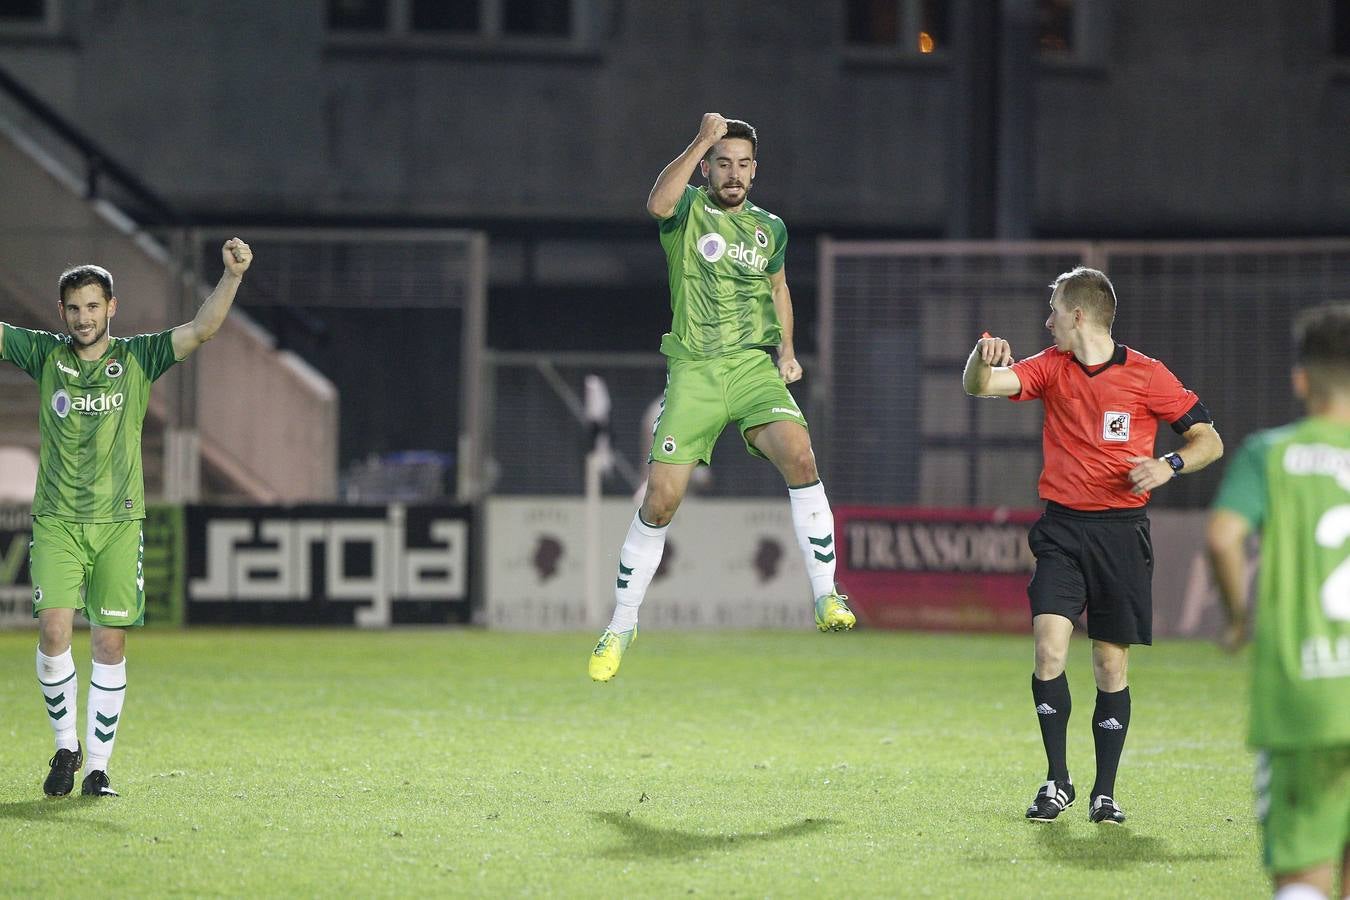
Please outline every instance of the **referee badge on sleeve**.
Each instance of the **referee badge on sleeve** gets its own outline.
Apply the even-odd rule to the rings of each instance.
[[[1102,438],[1107,441],[1120,442],[1128,442],[1130,435],[1130,414],[1125,412],[1108,411],[1104,413],[1102,433]]]

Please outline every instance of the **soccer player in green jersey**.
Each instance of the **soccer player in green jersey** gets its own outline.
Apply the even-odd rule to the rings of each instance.
[[[15,363],[39,383],[40,462],[33,507],[33,539],[30,558],[35,615],[39,623],[37,673],[45,709],[54,732],[56,749],[43,790],[49,796],[67,796],[88,752],[87,774],[82,783],[83,795],[114,796],[107,774],[126,694],[125,629],[144,623],[142,520],[145,514],[140,437],[152,382],[212,337],[224,321],[253,253],[246,243],[233,237],[221,248],[225,272],[192,321],[164,332],[125,339],[110,336],[109,325],[119,306],[108,270],[88,264],[67,270],[59,279],[59,313],[66,326],[66,334],[29,330],[0,322],[0,358]],[[87,700],[85,741],[82,746],[76,735],[77,675],[70,648],[75,610],[82,610],[90,624],[93,662]]]
[[[1209,521],[1207,541],[1219,586],[1233,625],[1230,640],[1243,631],[1247,582],[1246,540],[1253,531],[1260,532],[1260,571],[1256,606],[1249,742],[1257,751],[1257,811],[1263,827],[1266,864],[1274,876],[1277,899],[1331,897],[1334,865],[1341,862],[1340,896],[1350,896],[1350,303],[1310,309],[1296,321],[1297,362],[1292,374],[1295,393],[1307,404],[1308,416],[1287,426],[1259,432],[1248,438],[1226,473]]]
[[[662,337],[661,350],[668,359],[667,389],[653,435],[646,492],[619,554],[614,615],[590,657],[589,673],[596,681],[608,681],[616,674],[623,654],[635,636],[639,606],[661,559],[667,530],[697,465],[710,463],[714,444],[728,422],[736,421],[749,453],[774,463],[787,482],[794,526],[814,595],[816,624],[821,631],[852,629],[856,619],[834,584],[835,556],[833,516],[820,480],[804,417],[786,387],[803,376],[793,345],[793,312],[784,265],[788,231],[781,219],[747,200],[756,173],[757,133],[749,124],[707,112],[692,143],[662,171],[650,193],[646,210],[659,221],[660,238],[667,260],[672,312],[672,329]],[[688,183],[697,167],[707,182],[698,189]]]

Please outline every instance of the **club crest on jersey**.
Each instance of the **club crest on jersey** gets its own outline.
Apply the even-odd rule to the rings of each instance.
[[[105,370],[109,378],[118,378],[123,372],[123,366],[114,358],[108,360]]]
[[[1125,412],[1108,411],[1104,413],[1102,436],[1103,440],[1118,442],[1128,442],[1130,434],[1130,414]]]
[[[63,419],[67,417],[71,408],[71,398],[68,392],[63,389],[58,389],[52,396],[50,403],[53,410],[59,418]]]
[[[720,233],[712,232],[700,236],[697,241],[697,247],[702,258],[709,263],[714,263],[718,261],[725,255],[727,248],[727,241]]]
[[[672,454],[676,451],[677,445],[673,436],[668,435],[663,439],[662,446],[662,451],[667,455]]]
[[[40,586],[34,586],[33,599],[35,605],[41,603],[43,596],[42,590]]]
[[[760,248],[768,248],[769,239],[768,235],[762,227],[756,226],[755,231],[755,239]]]

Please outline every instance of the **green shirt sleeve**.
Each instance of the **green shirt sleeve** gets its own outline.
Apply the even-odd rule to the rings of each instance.
[[[774,219],[773,224],[777,233],[775,237],[775,250],[765,270],[770,274],[778,273],[783,268],[785,261],[785,255],[788,242],[788,236],[785,224],[779,219]]]
[[[177,362],[172,345],[172,329],[155,334],[138,335],[128,339],[128,349],[137,360],[149,381],[155,381]]]
[[[1229,510],[1243,516],[1255,529],[1260,527],[1266,514],[1267,496],[1266,457],[1272,442],[1272,432],[1263,431],[1252,435],[1245,441],[1227,468],[1212,508]]]
[[[660,230],[663,235],[681,231],[689,217],[689,213],[695,198],[700,193],[699,189],[691,185],[686,185],[674,211],[671,216],[660,221]]]
[[[3,342],[3,353],[0,358],[11,361],[35,380],[39,378],[44,361],[51,352],[63,342],[53,333],[24,329],[4,323]]]

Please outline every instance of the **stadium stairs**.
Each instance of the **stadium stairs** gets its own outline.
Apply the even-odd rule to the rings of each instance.
[[[166,489],[166,448],[179,397],[189,398],[185,428],[195,420],[200,457],[200,482],[203,499],[272,503],[333,500],[337,489],[337,394],[334,385],[294,354],[276,349],[273,338],[236,306],[217,336],[186,365],[174,368],[156,384],[143,433],[147,497],[163,497]],[[57,274],[72,264],[95,262],[112,270],[120,303],[113,333],[122,336],[159,330],[186,320],[185,306],[195,307],[220,275],[220,257],[204,260],[201,285],[184,280],[181,266],[168,249],[114,204],[91,194],[91,174],[76,175],[80,153],[39,140],[39,123],[11,104],[0,104],[0,268],[0,320],[60,332],[55,290]],[[0,366],[0,445],[37,448],[37,391],[25,374],[6,363]],[[191,291],[190,304],[184,304],[184,285]]]

